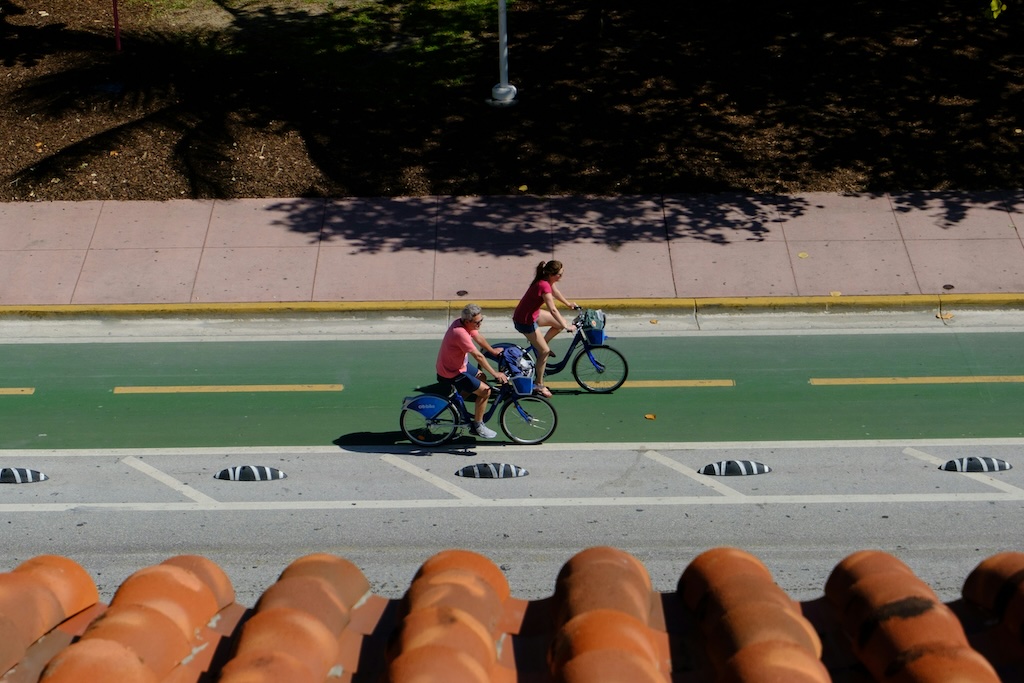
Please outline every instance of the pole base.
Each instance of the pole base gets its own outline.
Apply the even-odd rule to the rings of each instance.
[[[491,95],[491,99],[487,100],[488,104],[495,106],[513,106],[516,102],[517,90],[515,86],[510,84],[497,84],[492,88]]]

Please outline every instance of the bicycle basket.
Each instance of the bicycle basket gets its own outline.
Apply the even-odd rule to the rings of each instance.
[[[523,396],[532,394],[534,386],[533,378],[529,376],[518,376],[509,378],[517,395]]]
[[[582,329],[590,345],[599,345],[604,344],[607,337],[604,330],[606,319],[605,315],[602,310],[586,309],[583,314]]]
[[[605,327],[606,317],[603,311],[599,309],[586,309],[583,314],[582,326],[584,330],[603,330]]]

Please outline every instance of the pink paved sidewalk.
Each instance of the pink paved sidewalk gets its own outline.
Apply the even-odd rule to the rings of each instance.
[[[576,299],[602,299],[1024,293],[1024,191],[982,193],[912,193],[896,195],[692,196],[591,198],[571,197],[428,197],[381,199],[272,199],[147,202],[106,201],[0,204],[0,306],[45,305],[473,300],[518,299],[538,261],[555,258],[566,264],[563,292]]]

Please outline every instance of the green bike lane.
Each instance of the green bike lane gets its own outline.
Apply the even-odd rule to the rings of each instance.
[[[554,399],[560,422],[551,442],[680,442],[1021,437],[1024,433],[1024,334],[990,332],[705,336],[612,339],[610,343],[629,359],[631,381],[728,380],[729,386],[627,386],[607,396],[570,389],[557,390]],[[348,447],[405,443],[397,427],[401,400],[433,381],[434,341],[274,341],[17,344],[0,345],[0,449],[68,449],[338,445]],[[117,393],[123,387],[255,387],[266,390],[191,393]],[[929,383],[815,384],[813,379],[902,378],[940,378]],[[567,369],[550,381],[573,381]]]

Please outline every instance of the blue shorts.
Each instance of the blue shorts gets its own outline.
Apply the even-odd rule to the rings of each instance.
[[[514,323],[514,328],[519,332],[525,335],[535,332],[538,328],[536,321],[532,321],[528,323],[521,323],[513,321]]]
[[[473,365],[468,363],[466,372],[461,373],[453,378],[447,378],[437,375],[438,382],[448,384],[453,386],[459,391],[464,394],[472,394],[476,392],[482,384],[476,376],[479,370]]]

